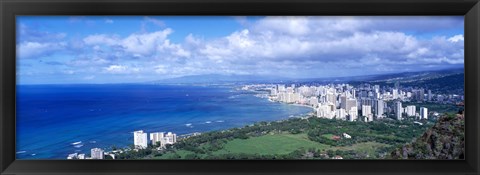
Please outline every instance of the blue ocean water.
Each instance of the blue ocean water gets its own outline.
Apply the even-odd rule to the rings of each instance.
[[[143,130],[147,132],[159,132],[172,131],[179,135],[196,132],[201,132],[238,127],[260,121],[270,121],[283,119],[311,112],[310,108],[270,102],[266,99],[255,97],[252,92],[240,91],[232,87],[220,87],[148,85],[17,85],[17,110],[16,139],[17,159],[65,159],[67,155],[76,152],[89,154],[90,148],[99,147],[108,150],[111,146],[124,147],[133,144],[133,130]]]

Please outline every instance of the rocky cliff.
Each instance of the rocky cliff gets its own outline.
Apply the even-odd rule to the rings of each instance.
[[[420,137],[411,143],[405,145],[397,149],[391,153],[392,159],[464,159],[465,131],[465,122],[463,114],[453,114],[440,117],[437,122],[433,127],[429,129]]]

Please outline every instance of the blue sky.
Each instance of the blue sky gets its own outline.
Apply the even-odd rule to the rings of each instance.
[[[84,83],[126,83],[151,81],[190,75],[215,74],[231,74],[271,76],[295,78],[310,78],[365,75],[441,69],[463,67],[464,54],[464,28],[463,16],[397,17],[334,17],[227,17],[147,16],[17,16],[17,77],[19,84],[61,84]]]

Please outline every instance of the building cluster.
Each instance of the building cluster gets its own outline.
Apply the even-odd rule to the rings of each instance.
[[[170,132],[166,133],[162,132],[158,132],[150,133],[149,138],[147,133],[142,130],[132,132],[134,135],[134,145],[135,149],[143,149],[147,148],[149,143],[152,145],[158,146],[159,149],[165,148],[165,146],[169,144],[173,144],[177,142],[177,134]],[[66,159],[105,159],[105,156],[109,156],[113,159],[115,159],[115,154],[124,152],[121,150],[115,150],[111,152],[106,152],[100,148],[92,148],[90,152],[90,157],[88,157],[84,154],[78,153],[69,154]],[[192,136],[199,135],[199,133],[193,133]]]
[[[115,154],[107,152],[100,148],[92,148],[91,151],[90,157],[88,157],[84,154],[77,153],[69,154],[67,157],[67,159],[105,159],[105,155],[109,155],[110,156],[114,159],[115,159]]]
[[[166,133],[162,132],[158,132],[150,133],[149,138],[147,133],[142,130],[138,130],[140,131],[135,131],[133,132],[134,136],[134,145],[136,149],[143,149],[147,148],[149,143],[151,143],[151,145],[159,146],[159,148],[164,148],[168,144],[173,144],[177,142],[177,135],[174,133],[170,132]]]
[[[273,85],[252,85],[246,86],[242,89],[249,89],[263,87],[263,90],[270,90],[269,99],[273,101],[285,103],[307,105],[313,107],[318,117],[333,119],[333,118],[351,121],[361,120],[367,122],[377,119],[385,118],[389,114],[394,113],[395,119],[400,120],[406,117],[416,117],[416,119],[428,119],[428,109],[424,107],[420,107],[418,112],[417,106],[409,105],[405,107],[402,106],[402,102],[408,102],[412,101],[421,102],[439,102],[444,100],[444,95],[433,95],[430,89],[426,91],[422,88],[401,88],[398,82],[394,87],[387,87],[378,85],[362,84],[356,87],[348,84],[335,84],[311,86],[304,85],[299,87],[294,84],[288,86],[283,84]],[[464,98],[455,95],[451,98]],[[390,105],[386,104],[391,101]]]

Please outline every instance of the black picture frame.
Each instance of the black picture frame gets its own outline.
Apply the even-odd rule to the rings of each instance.
[[[480,4],[478,0],[0,0],[0,33],[1,43],[0,52],[1,56],[0,63],[0,174],[139,174],[437,174],[455,174],[470,175],[479,174],[480,170],[479,118],[480,43]],[[76,160],[72,161],[60,160],[15,160],[15,89],[16,85],[15,56],[15,15],[280,15],[284,16],[293,15],[463,15],[465,19],[465,96],[466,150],[465,160],[327,160],[323,161],[299,160],[177,160],[117,160],[113,161],[101,160]]]

